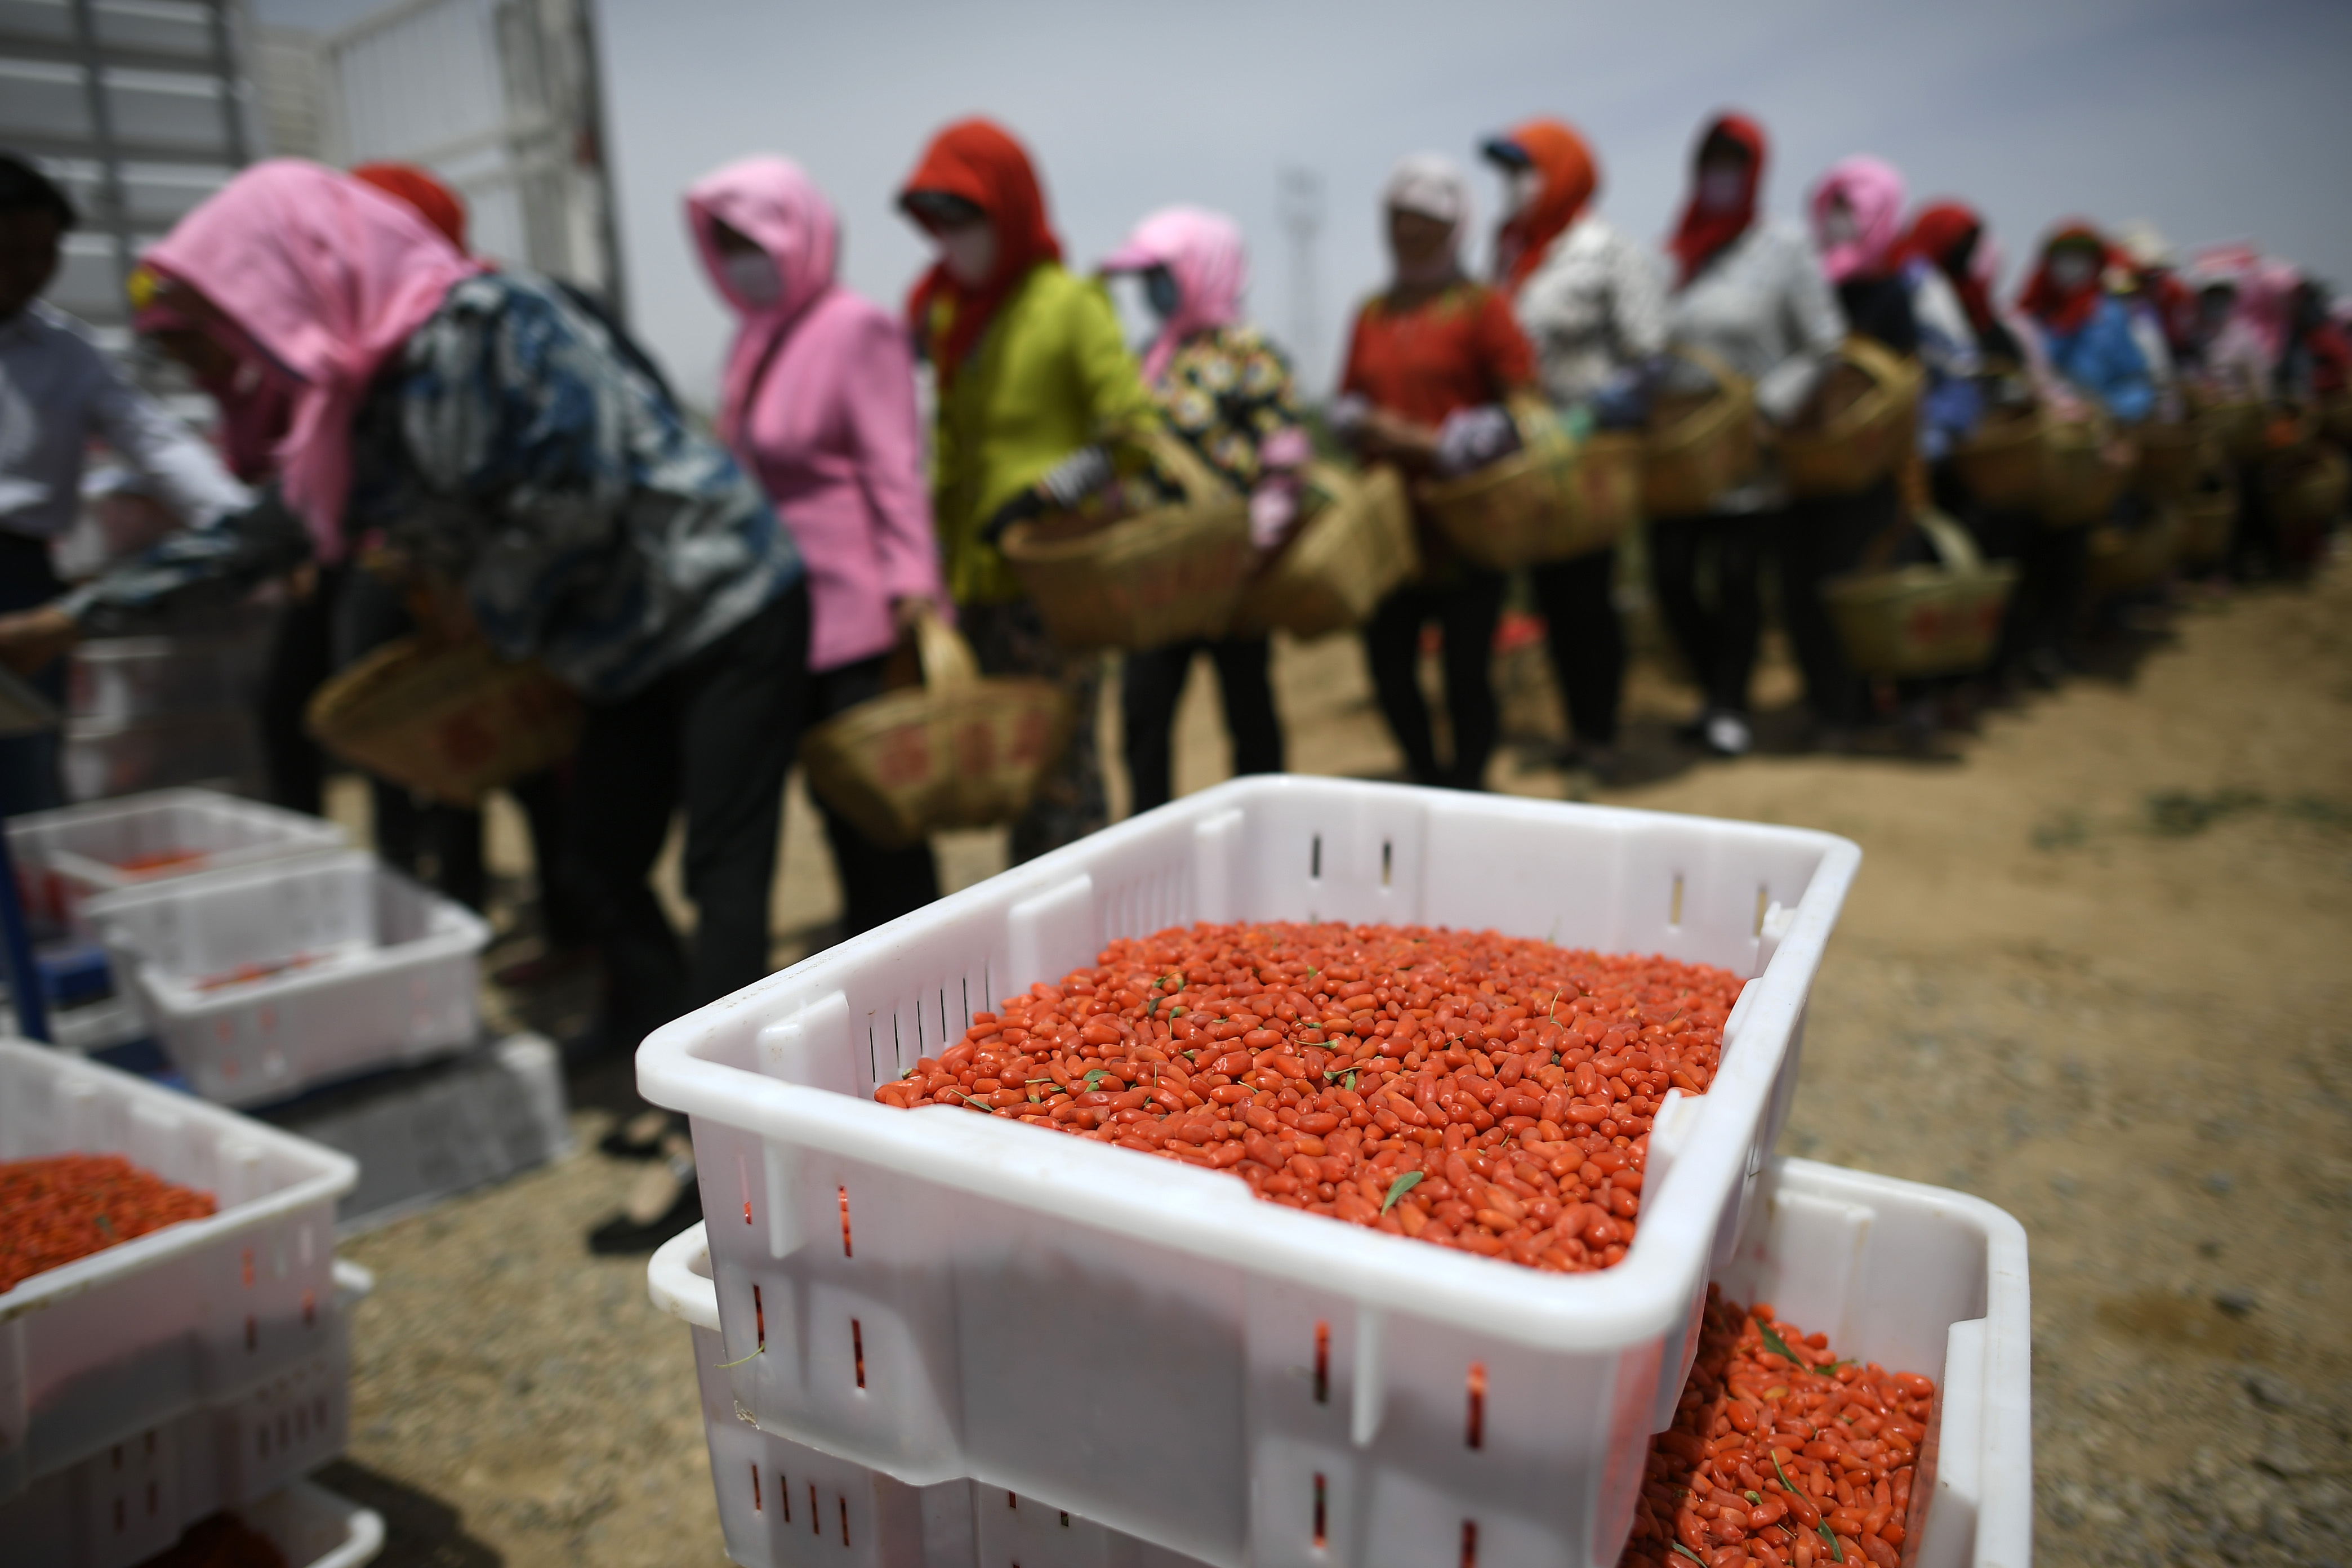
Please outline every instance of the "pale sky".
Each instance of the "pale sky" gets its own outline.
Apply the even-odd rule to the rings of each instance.
[[[1240,221],[1253,247],[1253,312],[1303,355],[1309,384],[1328,384],[1352,302],[1383,278],[1375,195],[1389,165],[1406,152],[1439,150],[1474,168],[1486,226],[1499,191],[1475,160],[1476,139],[1536,112],[1568,118],[1593,142],[1604,169],[1601,210],[1633,236],[1655,243],[1678,208],[1696,128],[1715,110],[1736,106],[1759,118],[1772,140],[1765,201],[1792,219],[1812,178],[1840,155],[1869,151],[1903,170],[1916,201],[1953,195],[1985,210],[2013,264],[2056,218],[2153,219],[2180,246],[2242,237],[2352,287],[2352,216],[2343,163],[2352,138],[2352,6],[2322,0],[1996,0],[1922,7],[1872,0],[1488,0],[1436,6],[1384,0],[1194,0],[1143,5],[1086,0],[866,0],[852,6],[755,0],[597,0],[633,321],[693,399],[711,397],[731,323],[701,276],[682,225],[679,194],[700,173],[748,151],[781,152],[804,164],[841,208],[847,283],[895,307],[925,259],[919,236],[893,210],[893,195],[931,131],[972,111],[998,117],[1031,147],[1072,262],[1090,267],[1149,209],[1180,200],[1223,209]],[[1288,244],[1277,215],[1277,171],[1311,170],[1325,191],[1317,331],[1301,344]],[[256,0],[263,19],[331,26],[373,8],[361,0]]]

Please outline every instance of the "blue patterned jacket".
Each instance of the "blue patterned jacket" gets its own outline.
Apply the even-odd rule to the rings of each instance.
[[[507,658],[536,658],[593,700],[628,696],[747,619],[798,581],[803,567],[793,542],[758,489],[719,443],[688,427],[666,391],[630,362],[608,330],[542,279],[508,271],[462,280],[377,379],[354,422],[353,483],[342,526],[354,547],[376,534],[403,555],[462,584],[485,636]],[[202,591],[239,592],[309,560],[312,547],[300,523],[274,497],[251,511],[176,535],[68,597],[65,607],[91,630],[113,629],[167,599]]]

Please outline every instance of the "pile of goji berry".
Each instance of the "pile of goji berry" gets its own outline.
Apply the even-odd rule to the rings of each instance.
[[[1636,1229],[1650,1121],[1670,1089],[1703,1094],[1720,1062],[1722,1029],[1744,982],[1726,970],[1656,957],[1607,955],[1495,933],[1413,927],[1270,923],[1192,926],[1110,943],[1096,964],[976,1016],[964,1038],[875,1092],[886,1105],[956,1105],[1241,1175],[1262,1199],[1555,1272],[1605,1268],[1622,1260]]]
[[[217,1207],[212,1194],[173,1184],[139,1168],[119,1155],[74,1154],[0,1163],[0,1293],[12,1289],[22,1280],[174,1223],[210,1216]]]
[[[1935,1418],[1935,1384],[1925,1376],[1838,1359],[1819,1331],[1807,1336],[1762,1302],[1744,1310],[1710,1288],[1696,1358],[1671,1427],[1653,1439],[1633,1526],[1619,1568],[1735,1568],[1738,1564],[1897,1568],[1907,1532],[1918,1527],[1912,1496],[1917,1454]]]

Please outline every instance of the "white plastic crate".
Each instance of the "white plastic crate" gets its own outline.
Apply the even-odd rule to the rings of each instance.
[[[131,886],[345,847],[344,829],[322,819],[207,790],[188,787],[22,816],[8,821],[9,845],[27,911],[57,926],[79,928],[82,906],[92,896]],[[201,857],[151,871],[126,870],[123,863],[139,858],[180,855]]]
[[[2031,1327],[2024,1231],[2010,1215],[1969,1195],[1803,1161],[1774,1160],[1759,1184],[1760,1214],[1718,1280],[1742,1304],[1769,1300],[1790,1320],[1828,1333],[1840,1352],[1939,1377],[1938,1415],[1919,1482],[1933,1489],[1912,1568],[2021,1568],[2032,1560]],[[731,1559],[748,1568],[876,1568],[917,1561],[939,1568],[1077,1568],[1189,1561],[1033,1498],[961,1479],[918,1488],[744,1423],[733,1407],[704,1226],[661,1247],[648,1268],[654,1303],[690,1323],[719,1517]],[[1306,1548],[1314,1543],[1314,1493],[1267,1500]],[[1394,1551],[1350,1553],[1331,1541],[1325,1562],[1394,1561]]]
[[[118,984],[135,996],[155,1038],[201,1096],[230,1105],[260,1104],[371,1068],[413,1063],[472,1044],[478,1036],[477,961],[489,931],[478,916],[393,872],[367,853],[343,850],[125,889],[91,900],[85,911],[111,952]],[[250,979],[226,979],[249,967],[270,971]]]
[[[227,635],[189,636],[161,635],[89,639],[78,646],[69,656],[67,710],[69,718],[97,724],[120,726],[202,713],[244,710],[251,705],[261,678],[268,647],[269,623],[264,619]]]
[[[70,719],[63,730],[60,771],[68,800],[90,803],[177,787],[200,787],[257,795],[267,788],[257,718],[250,711],[219,710],[111,724]]]
[[[690,1116],[729,1352],[730,1397],[768,1430],[919,1486],[970,1478],[1212,1563],[1321,1563],[1290,1513],[1322,1476],[1332,1551],[1363,1564],[1453,1560],[1463,1518],[1478,1518],[1485,1568],[1608,1560],[1629,1527],[1643,1437],[1671,1418],[1709,1267],[1728,1260],[1754,1182],[1786,1111],[1807,992],[1860,857],[1849,841],[1798,829],[1331,780],[1280,777],[1237,780],[1111,828],[828,951],[654,1033],[638,1052],[640,1091]],[[1002,1120],[875,1105],[870,1090],[964,1031],[971,1012],[1092,960],[1106,941],[1199,920],[1327,919],[1484,928],[1611,952],[1657,952],[1755,974],[1732,1015],[1713,1092],[1659,1111],[1636,1243],[1622,1266],[1597,1274],[1549,1276],[1259,1203],[1237,1180]],[[1484,1386],[1477,1447],[1465,1443],[1466,1403]]]
[[[18,1495],[31,1482],[194,1409],[228,1405],[326,1350],[331,1331],[333,1210],[337,1197],[355,1185],[358,1172],[349,1158],[250,1119],[44,1047],[0,1039],[0,1161],[69,1153],[117,1153],[166,1179],[214,1193],[218,1207],[214,1216],[167,1227],[38,1275],[0,1295],[0,1500]]]
[[[349,1310],[373,1285],[366,1270],[340,1261],[334,1266],[335,1295],[323,1343],[318,1351],[230,1401],[194,1408],[109,1445],[77,1463],[35,1479],[22,1495],[0,1505],[0,1540],[9,1542],[11,1568],[130,1568],[171,1546],[189,1525],[223,1509],[257,1504],[341,1453],[347,1438],[350,1398]]]

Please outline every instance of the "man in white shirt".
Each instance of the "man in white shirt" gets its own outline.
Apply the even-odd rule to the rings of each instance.
[[[142,392],[100,352],[86,325],[38,300],[58,269],[63,237],[77,222],[73,205],[56,184],[22,160],[0,153],[0,613],[44,604],[62,592],[48,548],[76,520],[87,450],[100,437],[144,479],[154,495],[184,521],[200,527],[251,504],[249,491],[227,473],[209,446]],[[62,804],[57,736],[0,741],[0,816]],[[36,685],[61,702],[66,671],[61,658],[33,678]]]

